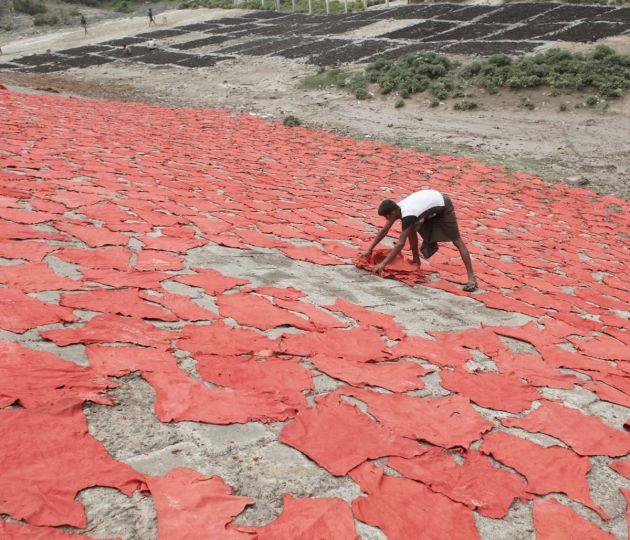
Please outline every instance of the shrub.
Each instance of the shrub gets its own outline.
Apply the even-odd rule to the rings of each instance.
[[[351,92],[355,95],[356,99],[361,100],[369,99],[371,97],[367,89],[367,81],[363,73],[357,73],[351,79],[348,86]]]
[[[561,112],[566,112],[568,109],[568,103],[563,101],[562,101],[559,106],[560,113]]]
[[[454,108],[456,110],[471,110],[476,109],[478,108],[478,104],[474,101],[470,100],[463,100],[463,101],[455,103]]]
[[[122,0],[115,4],[114,9],[116,11],[122,13],[131,13],[134,11],[134,7],[129,4],[126,0]]]
[[[32,15],[42,14],[47,12],[47,8],[42,1],[24,0],[13,0],[13,6],[15,11],[27,14]]]
[[[440,105],[440,101],[437,97],[433,97],[430,102],[430,106],[432,107],[436,107]]]
[[[448,99],[449,84],[443,79],[442,79],[435,82],[431,85],[431,89],[434,96],[440,100]]]
[[[597,104],[599,100],[597,96],[593,95],[588,95],[585,100],[585,102],[587,105],[592,107],[593,106],[597,105]]]
[[[354,93],[355,98],[358,100],[366,100],[371,98],[370,94],[366,88],[357,88]]]
[[[534,110],[535,106],[534,102],[529,97],[525,96],[521,97],[521,102],[520,106],[529,110]]]
[[[302,125],[302,121],[297,117],[293,115],[288,115],[284,117],[283,122],[284,125],[290,127],[295,127],[300,126]]]
[[[453,66],[446,56],[428,52],[419,52],[405,55],[395,61],[379,59],[366,68],[365,75],[367,80],[378,84],[382,94],[388,94],[393,91],[398,91],[402,97],[408,97],[413,94],[424,91],[435,81],[443,80],[443,84],[438,88],[438,92],[443,92],[444,88],[449,89],[453,86],[447,76],[452,72]]]
[[[475,62],[461,69],[458,75],[461,79],[466,79],[494,94],[496,89],[503,86],[514,88],[528,88],[546,85],[557,91],[562,88],[578,89],[590,87],[595,88],[602,96],[619,97],[630,84],[630,55],[619,54],[609,47],[599,45],[589,54],[577,53],[573,54],[566,50],[554,48],[542,53],[513,60],[502,54],[494,55],[483,61]]]
[[[50,14],[44,14],[40,13],[33,17],[33,22],[35,26],[43,26],[48,25],[52,26],[56,25],[60,23],[58,16]]]
[[[488,63],[498,66],[507,66],[511,64],[511,58],[505,54],[501,53],[499,54],[494,54],[488,58]]]
[[[405,106],[405,102],[404,99],[400,98],[395,102],[395,108],[400,108]]]

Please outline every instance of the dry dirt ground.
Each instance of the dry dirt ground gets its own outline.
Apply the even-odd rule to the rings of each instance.
[[[630,99],[626,96],[595,108],[575,108],[575,104],[583,102],[584,94],[551,96],[547,90],[523,91],[504,90],[497,96],[487,96],[479,92],[473,97],[481,107],[476,111],[461,112],[453,110],[453,99],[431,109],[428,96],[419,95],[408,101],[403,109],[394,109],[395,96],[382,96],[374,89],[374,99],[358,102],[349,93],[335,89],[308,92],[300,88],[300,81],[317,69],[303,61],[274,57],[242,56],[202,69],[143,64],[121,60],[104,65],[49,74],[0,72],[0,83],[30,88],[98,98],[156,103],[168,106],[220,108],[251,113],[267,118],[280,119],[291,113],[311,126],[355,137],[382,141],[427,152],[466,156],[490,163],[500,163],[512,169],[537,175],[549,181],[588,182],[588,187],[596,192],[626,198],[630,197],[630,140],[628,134]],[[3,62],[27,54],[62,50],[134,35],[147,31],[147,19],[143,16],[109,20],[91,26],[87,36],[79,29],[65,29],[47,34],[2,42]],[[157,16],[159,30],[204,21],[247,14],[245,10],[200,10],[165,11]],[[626,35],[598,41],[630,53],[630,36]],[[354,37],[371,37],[375,32],[375,25],[347,32]],[[379,22],[378,32],[399,28],[401,22],[394,19]],[[532,111],[519,107],[523,96],[530,97],[537,107]],[[587,50],[595,44],[561,43],[572,50]],[[559,112],[559,104],[568,102],[569,111]],[[160,41],[159,46],[168,46],[169,39]],[[459,61],[467,61],[462,57],[453,57]]]

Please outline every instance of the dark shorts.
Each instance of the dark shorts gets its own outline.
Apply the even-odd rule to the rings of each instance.
[[[452,201],[447,195],[443,195],[445,203],[444,209],[438,215],[419,224],[415,225],[416,231],[422,236],[423,240],[429,243],[442,242],[452,242],[458,239],[460,236],[457,219]]]

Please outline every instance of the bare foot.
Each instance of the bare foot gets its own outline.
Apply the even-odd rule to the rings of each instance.
[[[466,292],[472,292],[476,290],[477,289],[477,285],[476,280],[470,280],[463,288],[463,290]]]

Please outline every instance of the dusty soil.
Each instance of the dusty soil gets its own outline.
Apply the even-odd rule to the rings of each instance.
[[[630,114],[630,97],[600,103],[596,108],[580,107],[584,100],[584,94],[550,95],[547,90],[521,91],[505,90],[493,97],[476,90],[472,97],[479,105],[479,110],[463,112],[453,110],[454,100],[449,99],[438,107],[430,107],[429,96],[416,95],[401,109],[394,108],[395,96],[381,96],[375,88],[373,100],[359,102],[348,93],[335,89],[304,91],[299,82],[317,69],[298,59],[241,56],[201,69],[137,63],[122,59],[112,63],[48,74],[0,72],[0,83],[95,98],[156,103],[168,106],[221,108],[252,113],[266,118],[281,119],[290,113],[311,126],[360,138],[368,138],[433,153],[468,156],[482,161],[502,164],[511,169],[538,175],[550,181],[587,182],[588,187],[599,193],[630,198],[630,140],[627,136]],[[48,34],[3,43],[3,62],[28,53],[40,53],[84,46],[135,35],[147,29],[146,17],[138,16],[105,21],[92,26],[87,37],[80,29],[64,29]],[[204,20],[247,14],[245,10],[204,10],[167,11],[159,14],[160,30]],[[626,35],[597,42],[608,44],[623,52],[630,52],[630,36]],[[349,32],[355,37],[371,37],[376,29],[371,25]],[[576,50],[587,50],[595,44],[565,42],[563,46]],[[393,20],[377,22],[379,33],[387,24],[395,32],[401,21]],[[525,95],[537,105],[534,110],[523,109],[520,104]],[[560,113],[560,102],[567,102],[568,110]],[[465,56],[455,60],[468,61]]]

